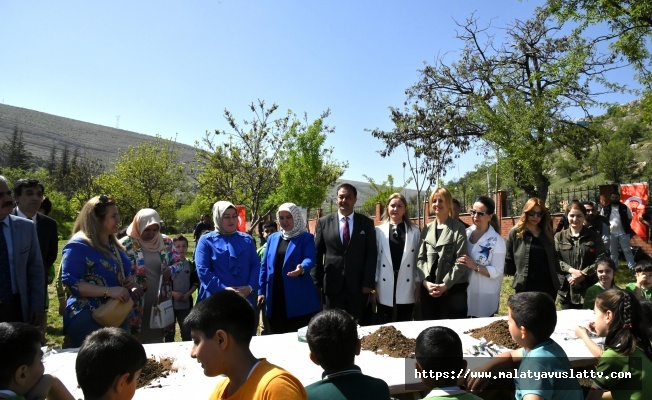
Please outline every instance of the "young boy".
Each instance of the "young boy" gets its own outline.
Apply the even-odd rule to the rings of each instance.
[[[595,263],[596,265],[596,274],[598,278],[598,282],[587,289],[584,299],[583,308],[593,310],[596,296],[606,290],[613,288],[617,288],[614,283],[615,275],[618,267],[610,257],[603,256],[597,259]]]
[[[262,359],[256,359],[250,351],[249,346],[257,322],[255,312],[249,302],[234,291],[225,290],[216,293],[196,305],[184,322],[190,328],[193,341],[191,356],[200,362],[206,376],[212,377],[224,374],[227,378],[219,382],[209,399],[214,400],[226,398],[231,400],[268,399],[306,399],[306,392],[300,381],[288,372]]]
[[[32,325],[19,322],[6,323],[2,322],[0,328],[0,399],[25,400],[51,398],[73,400],[75,399],[58,378],[44,373],[44,366],[42,362],[43,353],[40,347],[41,343],[41,332]]]
[[[312,318],[308,326],[306,338],[310,351],[310,359],[316,364],[321,366],[324,370],[321,381],[316,382],[306,387],[306,391],[310,400],[317,400],[364,399],[389,399],[390,394],[388,386],[384,381],[362,374],[361,369],[354,364],[355,356],[360,354],[361,342],[358,336],[356,321],[347,313],[339,309],[331,309],[319,313]]]
[[[564,350],[550,338],[555,329],[557,318],[554,301],[549,295],[539,292],[522,292],[510,296],[508,300],[509,313],[508,320],[509,331],[514,341],[524,348],[503,353],[493,358],[478,370],[495,372],[502,370],[512,371],[519,368],[514,379],[516,399],[531,400],[583,400],[583,393],[579,384],[575,378],[561,378],[552,373],[542,378],[541,373],[562,372],[569,374],[572,367]],[[468,378],[467,387],[473,392],[481,390],[488,382],[488,378]]]
[[[639,300],[652,300],[652,263],[648,260],[643,260],[636,263],[634,269],[636,278],[636,282],[628,283],[625,288],[627,290],[634,293],[635,297]]]
[[[482,399],[460,388],[457,383],[457,375],[447,375],[452,371],[458,371],[467,369],[467,362],[463,358],[463,352],[461,339],[456,332],[449,328],[441,326],[435,326],[426,329],[419,334],[416,340],[415,356],[417,362],[416,367],[422,381],[431,391],[423,400],[480,400]]]
[[[182,262],[182,266],[179,273],[174,276],[173,281],[173,289],[172,293],[175,321],[178,322],[180,328],[182,341],[187,341],[191,340],[190,329],[186,327],[183,322],[190,312],[193,305],[192,294],[199,286],[199,280],[194,262],[186,259],[188,247],[188,240],[182,235],[178,235],[173,238],[173,244]],[[173,342],[175,337],[175,330],[176,324],[173,324],[173,328],[166,334],[165,342]]]
[[[137,381],[142,369],[145,365],[147,358],[144,348],[130,333],[118,328],[102,328],[89,335],[82,344],[79,350],[75,366],[78,383],[84,394],[85,400],[131,400],[135,394]]]

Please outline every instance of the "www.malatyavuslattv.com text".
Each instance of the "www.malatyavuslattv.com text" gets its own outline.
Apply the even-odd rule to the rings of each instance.
[[[614,372],[605,375],[603,372],[582,370],[576,371],[573,368],[568,371],[529,371],[531,370],[519,371],[516,369],[505,371],[494,372],[480,371],[475,371],[467,369],[461,369],[458,371],[420,371],[415,370],[415,378],[420,379],[424,378],[437,379],[483,378],[488,379],[532,379],[537,380],[554,378],[557,379],[578,378],[593,379],[597,378],[600,379],[605,378],[624,379],[631,378],[631,372]]]

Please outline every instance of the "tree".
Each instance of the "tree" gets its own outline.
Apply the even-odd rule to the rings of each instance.
[[[602,173],[609,179],[616,183],[621,183],[631,174],[633,158],[633,153],[627,140],[622,138],[618,138],[610,141],[603,146],[598,156],[598,170]]]
[[[308,126],[296,126],[291,130],[283,156],[278,164],[279,186],[270,198],[271,203],[278,205],[288,201],[308,209],[317,208],[326,200],[328,188],[333,187],[349,165],[345,162],[341,163],[331,159],[333,148],[323,148],[328,134],[335,130],[323,124],[323,120],[329,115],[329,110]]]
[[[267,201],[279,184],[279,174],[277,163],[291,131],[298,123],[293,113],[289,111],[283,116],[273,120],[273,115],[279,106],[275,104],[266,109],[264,101],[258,100],[258,104],[250,103],[250,109],[254,115],[252,120],[243,122],[244,128],[239,125],[230,111],[224,110],[224,116],[231,128],[230,132],[217,129],[213,134],[207,132],[202,142],[203,148],[198,143],[198,174],[197,179],[201,196],[212,201],[227,200],[237,205],[245,205],[251,221],[249,233],[270,214],[274,206]],[[227,139],[219,144],[218,139]]]
[[[402,187],[394,187],[394,179],[391,174],[387,176],[387,180],[379,184],[372,178],[366,175],[363,175],[368,181],[373,192],[369,198],[362,204],[362,212],[368,215],[375,215],[377,202],[384,206],[391,194],[402,192],[405,188],[405,186],[411,182],[411,177],[406,181]]]
[[[103,189],[103,193],[109,194],[115,197],[124,222],[129,222],[138,211],[143,208],[152,208],[156,210],[164,221],[170,222],[174,221],[174,215],[177,203],[176,193],[184,190],[185,175],[179,160],[179,152],[175,145],[175,141],[164,139],[157,137],[154,142],[141,142],[135,147],[129,146],[127,150],[121,153],[115,163],[113,171],[102,174],[97,180],[99,187]]]
[[[3,167],[26,170],[31,168],[32,155],[26,148],[23,138],[23,132],[16,127],[14,127],[11,137],[2,145],[0,149],[3,156]]]
[[[632,64],[639,73],[638,77],[649,89],[652,82],[652,74],[650,70],[652,66],[652,60],[650,49],[652,42],[652,0],[625,1],[603,0],[548,0],[546,6],[550,12],[562,22],[572,20],[579,23],[577,32],[585,32],[590,26],[605,23],[608,27],[611,34],[600,36],[598,40],[610,43],[610,48],[615,54],[622,55]]]
[[[568,108],[579,108],[588,116],[588,108],[598,105],[597,95],[619,88],[612,86],[599,86],[606,72],[618,67],[611,56],[599,53],[593,44],[576,35],[557,36],[560,30],[558,26],[549,26],[547,15],[539,9],[532,19],[524,22],[517,20],[507,31],[507,38],[503,44],[495,44],[488,28],[478,28],[477,20],[472,17],[459,26],[461,30],[457,37],[465,44],[458,61],[447,64],[443,57],[438,57],[433,65],[426,65],[418,82],[406,91],[414,118],[408,119],[423,128],[419,131],[407,124],[417,140],[448,144],[447,151],[466,152],[472,142],[484,142],[491,148],[499,148],[503,157],[510,165],[515,183],[530,196],[538,196],[545,200],[550,182],[548,172],[555,146],[578,147],[587,147],[584,141],[567,141],[567,134],[578,127],[567,114]],[[582,128],[591,129],[588,125]]]

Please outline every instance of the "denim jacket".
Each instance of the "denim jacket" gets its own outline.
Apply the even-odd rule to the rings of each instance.
[[[527,280],[529,264],[529,252],[532,239],[532,235],[528,233],[524,234],[521,238],[517,237],[517,227],[513,227],[509,233],[506,242],[506,251],[504,275],[514,275],[513,287],[517,292],[524,287]],[[548,239],[543,231],[539,237],[546,252],[548,264],[553,285],[556,290],[560,288],[560,283],[558,275],[563,273],[560,268],[554,249],[553,244]]]
[[[433,283],[444,283],[448,289],[458,283],[468,283],[467,267],[458,265],[456,261],[460,256],[467,254],[468,248],[466,232],[464,227],[461,223],[450,218],[448,218],[443,226],[443,229],[438,239],[436,237],[437,221],[434,221],[426,225],[422,231],[422,242],[419,248],[417,263],[419,277],[419,281],[426,279]]]

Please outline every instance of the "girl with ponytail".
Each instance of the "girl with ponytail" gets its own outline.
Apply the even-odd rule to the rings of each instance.
[[[612,399],[652,399],[652,387],[644,385],[643,378],[651,376],[652,372],[652,346],[647,335],[647,330],[648,321],[642,312],[640,303],[632,293],[615,289],[611,289],[599,294],[596,298],[594,309],[594,321],[589,325],[589,329],[601,337],[605,337],[604,350],[596,366],[596,371],[600,376],[596,375],[593,386],[586,399],[599,399],[604,391],[611,391]],[[576,332],[584,341],[595,356],[594,345],[588,344],[588,334],[585,328],[577,327]]]

